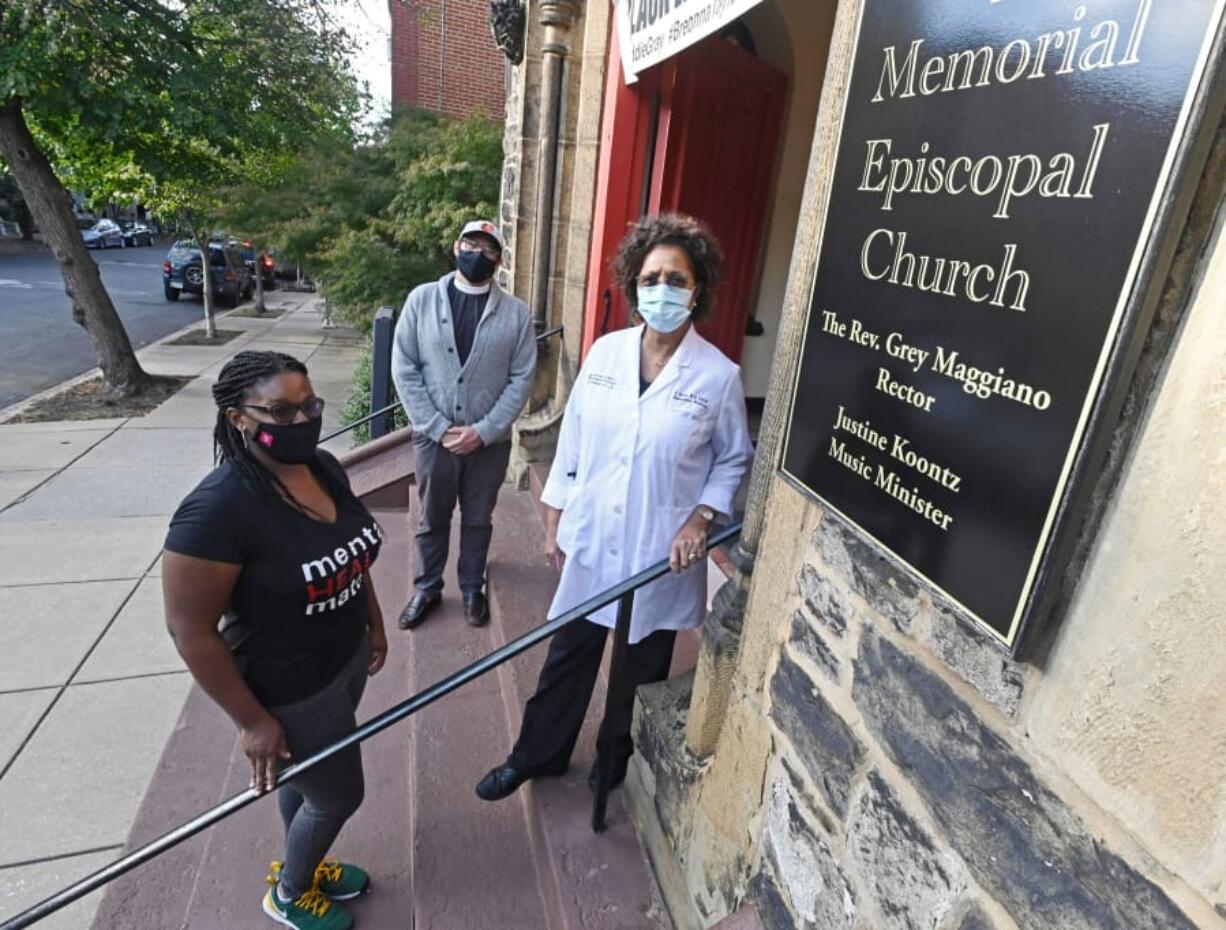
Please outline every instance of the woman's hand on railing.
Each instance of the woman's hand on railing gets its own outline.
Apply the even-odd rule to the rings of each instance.
[[[241,745],[252,766],[250,786],[262,795],[275,787],[279,762],[291,758],[283,729],[276,719],[267,713],[251,726],[241,728]]]
[[[706,540],[709,527],[709,522],[695,512],[686,522],[678,532],[671,545],[669,558],[670,568],[673,573],[679,573],[698,564],[702,564],[706,555]]]

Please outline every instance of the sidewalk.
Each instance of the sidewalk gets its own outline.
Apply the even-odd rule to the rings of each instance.
[[[277,349],[305,361],[317,393],[329,401],[323,430],[336,428],[362,344],[349,329],[322,329],[316,295],[273,292],[268,303],[287,310],[276,320],[218,317],[219,328],[244,330],[244,335],[219,348],[174,347],[159,342],[137,353],[148,371],[198,377],[147,417],[98,421],[0,425],[0,919],[113,859],[125,842],[138,807],[187,694],[189,679],[164,629],[158,559],[167,523],[178,501],[212,468],[213,379],[226,360],[242,349]],[[89,926],[100,895],[96,893],[38,925],[49,930],[77,930]],[[348,447],[348,436],[334,442],[334,452]]]

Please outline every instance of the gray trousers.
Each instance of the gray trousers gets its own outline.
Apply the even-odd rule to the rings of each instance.
[[[414,585],[417,591],[430,594],[441,592],[449,547],[452,516],[458,501],[461,512],[461,522],[458,571],[460,589],[466,594],[482,591],[492,530],[492,514],[508,465],[511,445],[509,441],[481,447],[469,455],[457,456],[426,437],[415,435],[413,439],[420,510],[416,539],[418,557]]]
[[[286,829],[286,847],[279,892],[283,899],[297,898],[312,887],[315,871],[349,817],[359,808],[365,794],[360,747],[353,746],[304,773],[289,784],[278,789],[278,806]],[[366,685],[370,651],[369,637],[365,635],[354,656],[334,679],[316,694],[297,702],[266,708],[282,726],[294,761],[300,761],[356,729],[355,712]]]

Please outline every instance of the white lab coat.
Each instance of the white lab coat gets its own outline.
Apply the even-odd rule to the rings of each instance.
[[[605,335],[592,346],[568,401],[553,464],[541,497],[543,503],[563,511],[558,528],[558,546],[567,556],[549,616],[556,616],[667,556],[676,533],[700,504],[715,510],[718,523],[727,521],[753,455],[738,367],[691,327],[662,372],[639,397],[642,326]],[[691,568],[650,583],[636,593],[629,640],[633,644],[660,629],[680,630],[700,625],[706,608],[706,559]],[[616,603],[591,615],[589,619],[610,629],[616,624]]]

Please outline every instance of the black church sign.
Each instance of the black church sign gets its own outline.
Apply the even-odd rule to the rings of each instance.
[[[1173,194],[1198,157],[1191,141],[1219,59],[1224,0],[864,0],[782,463],[782,473],[888,549],[1012,649],[1029,617],[1045,612],[1074,532],[1086,481],[1122,392],[1152,308],[1155,256],[1181,208]]]

